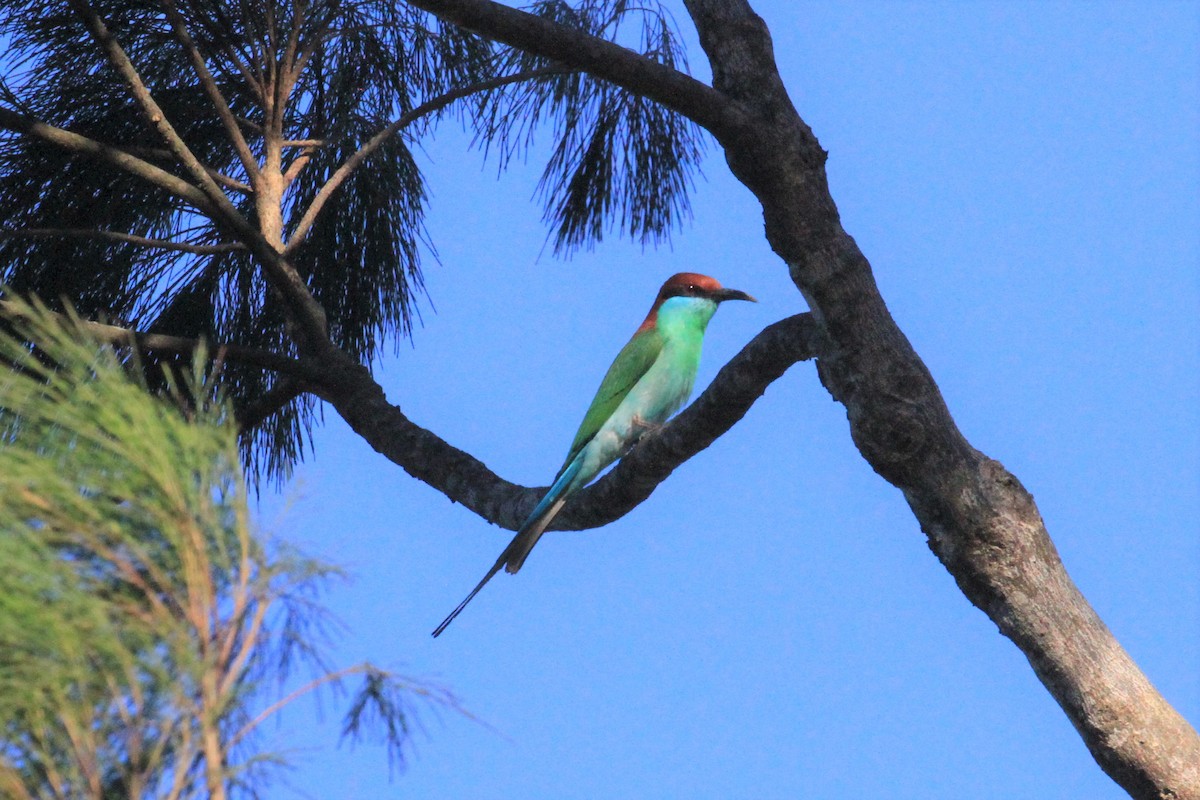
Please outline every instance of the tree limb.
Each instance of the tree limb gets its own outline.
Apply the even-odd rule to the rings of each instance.
[[[275,384],[271,389],[251,403],[237,410],[236,416],[239,432],[244,433],[254,429],[306,391],[304,382],[293,378],[290,374]]]
[[[426,101],[383,128],[341,164],[325,183],[311,202],[294,230],[284,251],[285,256],[293,253],[303,242],[322,209],[336,191],[363,162],[398,131],[425,116],[440,110],[458,99],[518,82],[564,72],[563,68],[551,67],[532,70],[495,78],[455,89]]]
[[[202,245],[149,238],[120,232],[90,229],[26,228],[24,229],[0,229],[0,238],[15,238],[19,237],[38,238],[70,237],[81,238],[97,238],[128,243],[143,247],[184,252],[201,255],[208,255],[246,249],[241,242],[220,243],[209,245]]]
[[[747,121],[743,110],[730,98],[688,75],[612,42],[589,35],[582,31],[497,3],[484,0],[407,0],[409,5],[431,12],[440,18],[483,36],[604,79],[680,113],[713,132],[741,128]]]
[[[0,128],[24,134],[72,152],[97,158],[155,185],[167,191],[205,213],[211,213],[215,211],[209,198],[194,186],[172,174],[119,148],[104,144],[75,133],[54,127],[4,108],[0,107]]]
[[[208,175],[219,185],[244,195],[250,195],[253,190],[248,184],[233,178],[206,164],[201,163]],[[133,155],[153,157],[175,163],[171,151],[165,148],[137,147],[124,148]]]
[[[820,335],[810,315],[801,314],[770,325],[719,371],[713,382],[689,408],[626,455],[613,471],[570,501],[551,529],[581,529],[601,526],[621,517],[645,500],[676,467],[702,450],[740,420],[771,383],[797,361],[815,357]],[[390,405],[367,369],[340,352],[322,362],[323,377],[313,383],[312,391],[332,405],[354,430],[376,450],[420,480],[493,523],[515,531],[545,492],[545,488],[526,488],[500,478],[483,463],[409,420],[397,406]]]
[[[252,183],[258,174],[258,164],[246,141],[232,112],[208,69],[203,57],[187,29],[186,25],[173,0],[161,0],[161,4],[176,36],[192,63],[194,69],[202,87],[212,103],[225,128],[230,141]]]
[[[72,318],[74,324],[98,341],[106,343],[133,347],[142,352],[190,355],[201,345],[201,340],[165,334],[141,332],[114,325]],[[319,379],[325,374],[310,362],[296,359],[267,350],[250,346],[227,343],[208,343],[209,350],[217,357],[236,361],[276,372],[302,380],[311,381]],[[9,318],[18,319],[26,317],[20,305],[6,300],[0,300],[0,313]]]
[[[965,593],[1026,655],[1038,676],[1068,715],[1102,769],[1137,798],[1200,797],[1200,738],[1154,688],[1095,613],[1067,575],[1030,494],[1002,465],[974,449],[957,428],[934,380],[888,312],[864,255],[842,227],[824,173],[825,152],[794,108],[776,69],[768,29],[744,0],[685,0],[713,66],[716,87],[752,111],[758,135],[723,141],[731,170],[762,202],[768,241],[789,266],[792,278],[821,320],[830,345],[818,366],[823,383],[847,409],[851,434],[862,455],[881,476],[902,490],[935,552]]]

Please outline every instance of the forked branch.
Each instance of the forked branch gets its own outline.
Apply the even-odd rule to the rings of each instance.
[[[284,252],[285,256],[291,254],[300,246],[311,229],[322,209],[333,195],[359,166],[390,138],[401,130],[424,117],[437,112],[456,100],[475,94],[519,82],[562,73],[570,70],[553,67],[526,71],[473,84],[455,89],[426,101],[386,126],[365,143],[340,166],[333,173],[313,199],[292,234]]]
[[[229,106],[208,68],[203,55],[188,32],[185,22],[172,0],[160,0],[164,10],[178,41],[183,48],[192,64],[200,83],[222,122],[231,143],[252,183],[256,180],[259,173],[258,163],[249,147]]]
[[[488,0],[409,0],[410,4],[485,36],[605,79],[681,113],[712,132],[722,144],[731,171],[762,203],[767,238],[819,320],[824,340],[818,374],[832,396],[846,407],[851,436],[865,459],[885,479],[902,490],[931,547],[965,593],[1025,654],[1040,679],[1064,710],[1102,768],[1135,798],[1200,798],[1200,737],[1157,691],[1107,629],[1067,575],[1031,496],[1003,466],[976,450],[959,431],[932,376],[889,313],[864,255],[843,227],[825,175],[825,151],[795,109],[777,70],[769,30],[745,0],[684,0],[712,67],[715,85],[711,88],[611,43]]]

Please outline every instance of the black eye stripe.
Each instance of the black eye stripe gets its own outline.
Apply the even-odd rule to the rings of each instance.
[[[693,284],[687,284],[689,285],[672,287],[666,292],[664,299],[681,296],[689,296],[700,297],[707,296],[707,292],[697,285]]]

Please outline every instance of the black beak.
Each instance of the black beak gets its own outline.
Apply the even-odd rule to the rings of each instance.
[[[713,293],[712,297],[719,303],[729,300],[740,300],[753,302],[757,302],[756,298],[742,291],[733,289],[722,289]]]

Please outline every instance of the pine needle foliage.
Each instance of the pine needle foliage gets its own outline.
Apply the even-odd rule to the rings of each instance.
[[[262,751],[256,732],[294,698],[320,686],[341,687],[354,674],[362,678],[343,724],[347,737],[384,740],[394,764],[403,764],[419,701],[458,708],[448,693],[367,665],[330,672],[323,656],[327,623],[316,593],[335,570],[252,531],[236,438],[227,405],[211,398],[212,380],[201,354],[187,378],[165,382],[173,389],[154,397],[124,355],[88,341],[84,329],[43,307],[10,300],[3,308],[15,331],[0,334],[0,641],[0,797],[65,800],[258,797],[267,786],[282,757]],[[316,678],[281,699],[283,682],[298,669]]]
[[[430,195],[414,153],[447,117],[475,131],[474,145],[497,156],[502,170],[513,155],[548,154],[539,187],[553,250],[565,255],[614,231],[645,245],[661,241],[688,213],[687,195],[700,153],[698,128],[672,113],[611,86],[440,23],[434,16],[390,0],[0,0],[0,111],[50,125],[135,156],[194,186],[198,184],[136,102],[130,85],[84,22],[89,13],[101,21],[182,141],[245,218],[285,253],[327,315],[330,341],[366,364],[413,332],[424,290],[422,265],[436,250],[423,225]],[[60,311],[67,301],[86,318],[102,317],[130,328],[298,354],[286,306],[271,288],[251,246],[210,210],[182,200],[159,181],[24,133],[11,125],[0,131],[0,279],[16,291],[36,293]],[[249,427],[242,446],[251,477],[281,477],[303,455],[315,409],[311,397],[288,392],[283,378],[260,368],[231,363],[221,376],[238,414],[275,394],[291,399]],[[654,2],[540,0],[529,11],[630,46],[666,64],[684,66],[671,18]],[[530,151],[536,131],[551,138]]]

